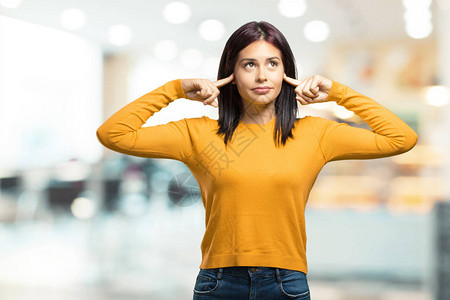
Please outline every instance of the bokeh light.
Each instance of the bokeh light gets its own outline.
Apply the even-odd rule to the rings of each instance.
[[[190,19],[191,15],[191,11],[190,7],[186,4],[182,2],[173,2],[166,4],[163,11],[163,16],[166,21],[170,23],[179,24],[184,23]]]
[[[133,35],[131,28],[129,26],[122,24],[118,24],[120,25],[114,25],[109,29],[108,34],[108,39],[110,43],[116,46],[124,46],[130,43],[131,40]]]
[[[286,17],[291,18],[299,17],[304,15],[307,9],[307,4],[305,0],[281,0],[278,5],[278,8],[281,14]]]
[[[448,87],[442,86],[432,86],[427,88],[426,95],[426,102],[430,105],[436,107],[442,107],[448,104],[450,100],[450,92]]]
[[[307,40],[314,42],[320,42],[326,40],[328,37],[330,32],[328,24],[322,21],[318,20],[314,20],[307,23],[304,28],[304,34]]]
[[[84,197],[79,197],[75,199],[74,200],[71,206],[71,210],[74,216],[80,219],[88,219],[94,216],[96,209],[96,208],[92,200]]]
[[[202,22],[199,27],[199,32],[201,37],[206,40],[209,41],[215,41],[220,39],[224,36],[225,32],[225,27],[223,23],[219,21],[214,19],[210,19]]]
[[[72,30],[77,30],[81,28],[85,25],[86,21],[87,18],[85,13],[81,10],[76,8],[71,8],[63,11],[60,16],[60,21],[63,26],[67,29]]]

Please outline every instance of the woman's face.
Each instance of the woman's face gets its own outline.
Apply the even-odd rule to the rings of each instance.
[[[280,50],[271,44],[263,40],[259,40],[252,43],[240,51],[236,63],[234,70],[234,78],[233,83],[237,85],[238,90],[242,100],[255,104],[268,104],[275,100],[280,93],[283,81],[284,69]]]

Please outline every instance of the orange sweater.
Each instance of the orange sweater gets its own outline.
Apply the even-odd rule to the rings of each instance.
[[[293,133],[294,139],[289,139],[285,147],[276,148],[273,139],[274,119],[264,125],[240,123],[235,132],[231,143],[226,151],[222,138],[216,135],[217,120],[206,117],[188,118],[148,127],[141,127],[151,116],[177,99],[186,97],[181,85],[181,79],[169,82],[128,104],[111,116],[97,130],[97,138],[107,148],[125,154],[150,158],[166,158],[178,160],[186,164],[198,182],[205,211],[205,232],[201,244],[202,260],[199,268],[214,268],[232,266],[262,266],[283,268],[307,272],[305,217],[304,213],[309,194],[319,172],[326,163],[334,160],[379,158],[401,154],[411,149],[417,143],[417,134],[398,117],[382,105],[342,84],[333,81],[327,101],[334,101],[361,117],[373,130],[352,127],[347,124],[312,116],[297,119]]]

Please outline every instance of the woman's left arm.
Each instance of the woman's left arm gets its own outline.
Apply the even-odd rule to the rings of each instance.
[[[355,91],[349,87],[335,81],[316,75],[319,78],[309,78],[297,92],[302,89],[302,104],[333,101],[356,114],[371,127],[372,131],[367,129],[353,127],[347,124],[321,118],[308,118],[317,138],[326,161],[349,159],[359,159],[378,158],[396,155],[406,152],[413,148],[417,142],[418,136],[403,120],[385,107],[370,98]]]

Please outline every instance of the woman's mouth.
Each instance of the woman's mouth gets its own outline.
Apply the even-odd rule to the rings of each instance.
[[[271,89],[272,88],[266,87],[257,87],[259,88],[254,88],[253,90],[255,93],[262,94],[268,93]]]

